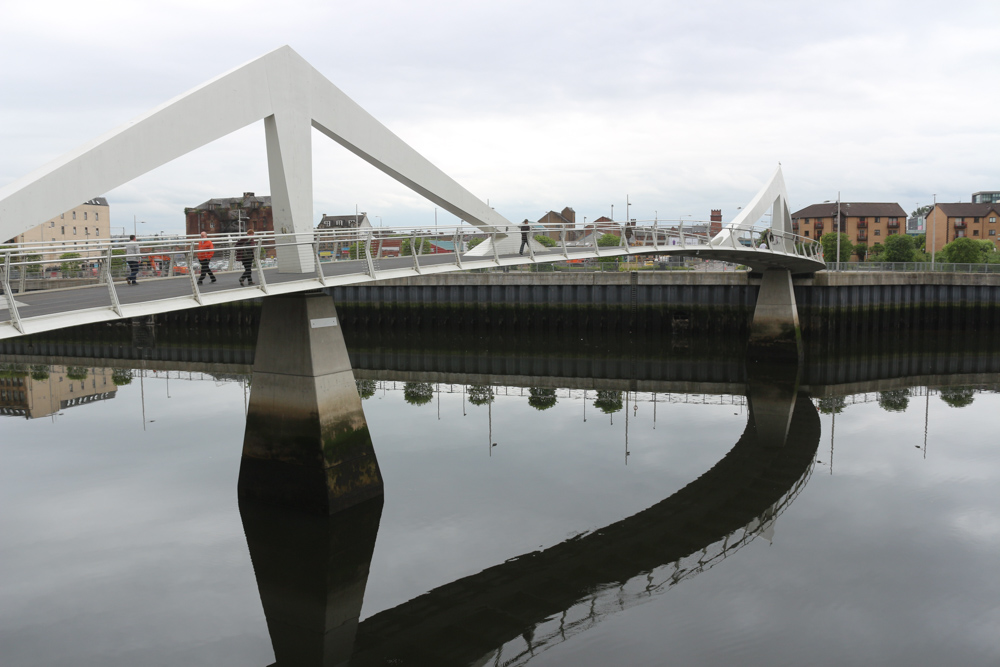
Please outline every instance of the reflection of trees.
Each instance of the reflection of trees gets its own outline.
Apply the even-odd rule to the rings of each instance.
[[[32,379],[36,381],[44,381],[48,379],[50,375],[49,370],[49,366],[42,364],[38,365],[34,365],[30,366]]]
[[[433,397],[433,388],[431,383],[421,382],[406,382],[403,391],[405,401],[412,405],[423,405],[432,401]]]
[[[845,397],[834,397],[832,398],[823,398],[818,401],[818,411],[825,414],[837,414],[842,413],[846,405]]]
[[[886,411],[895,412],[904,412],[908,406],[909,389],[908,388],[893,390],[878,392],[878,402],[880,407]]]
[[[133,376],[131,369],[116,368],[112,370],[112,381],[117,386],[122,386],[131,384]]]
[[[81,381],[86,379],[88,375],[88,370],[84,367],[67,367],[66,372],[66,377],[70,380],[77,381]]]
[[[611,390],[598,390],[596,399],[593,406],[606,414],[612,414],[622,410],[623,406],[623,395],[621,391]]]
[[[555,389],[550,389],[533,387],[528,390],[530,395],[528,401],[530,406],[538,410],[546,410],[556,405],[557,399]]]
[[[945,387],[940,389],[940,398],[951,407],[960,408],[973,404],[975,390],[971,387]]]
[[[0,365],[0,377],[7,377],[11,378],[20,377],[26,377],[29,373],[27,366],[23,364],[9,363]]]
[[[490,404],[494,401],[494,394],[491,386],[485,385],[469,385],[468,392],[469,402],[478,406]]]
[[[373,380],[356,380],[356,385],[359,396],[362,400],[370,398],[375,394],[376,388],[376,382]]]

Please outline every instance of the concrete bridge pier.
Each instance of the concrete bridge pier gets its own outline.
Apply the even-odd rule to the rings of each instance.
[[[383,504],[379,496],[331,516],[321,516],[288,510],[241,498],[240,511],[275,658],[274,667],[331,667],[348,664],[352,656]]]
[[[253,372],[238,487],[239,497],[328,516],[363,501],[383,496],[383,483],[333,301],[325,293],[310,293],[269,297],[263,303]]]
[[[749,360],[760,359],[801,363],[803,358],[801,334],[791,274],[790,270],[769,268],[764,273],[762,277],[750,330],[748,356]]]

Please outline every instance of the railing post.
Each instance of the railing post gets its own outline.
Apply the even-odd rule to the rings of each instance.
[[[197,281],[194,275],[194,243],[192,242],[189,246],[186,252],[188,269],[188,273],[191,285],[193,296],[198,304],[202,306],[202,300],[200,292],[198,288]]]
[[[500,264],[500,260],[496,245],[496,233],[495,228],[491,233],[491,248],[493,252],[495,262],[498,267]]]
[[[654,250],[659,250],[658,241],[658,220],[654,220],[653,231],[653,244]]]
[[[18,332],[23,334],[24,330],[22,325],[14,298],[9,283],[9,275],[11,256],[10,252],[6,252],[4,264],[0,273],[0,279],[2,279],[2,285],[7,304],[8,310],[10,314],[11,322],[14,327]]]
[[[462,229],[460,227],[456,229],[456,233],[453,239],[453,242],[456,260],[456,268],[462,269],[461,253],[460,251],[462,243],[463,235]]]
[[[568,232],[567,226],[563,225],[561,236],[561,245],[563,253],[564,258],[568,259],[568,249],[566,241],[566,237]]]
[[[411,236],[411,254],[413,258],[413,265],[414,271],[418,274],[422,273],[420,265],[418,260],[417,253],[418,249],[417,244],[417,236],[415,232]],[[421,246],[422,244],[422,238],[421,240]]]
[[[323,287],[327,286],[323,269],[321,265],[319,252],[320,244],[318,238],[314,237],[313,245],[315,264],[316,262],[316,269],[317,279]]]
[[[254,253],[254,265],[257,270],[258,276],[259,288],[264,294],[268,294],[268,288],[263,268],[261,264],[261,258],[260,258],[263,239],[258,239],[255,246]]]
[[[536,261],[535,260],[535,256],[532,245],[533,235],[529,224],[528,239],[528,244],[527,242],[529,252],[529,256],[532,262]]]
[[[111,273],[112,251],[112,247],[108,245],[105,261],[105,278],[107,282],[113,310],[120,318],[122,313],[120,304]]]
[[[684,222],[682,217],[679,223],[679,227],[678,229],[680,244],[682,248],[686,248],[686,242],[684,234]]]
[[[364,244],[364,248],[369,274],[372,279],[375,279],[375,267],[371,252],[372,235],[373,231],[369,228]]]

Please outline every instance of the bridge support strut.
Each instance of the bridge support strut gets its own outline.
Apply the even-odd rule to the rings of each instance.
[[[383,482],[366,422],[334,304],[327,294],[313,293],[268,297],[264,302],[258,336],[238,488],[241,499],[258,500],[293,509],[328,515],[383,494]]]
[[[781,360],[802,362],[802,351],[801,334],[791,274],[790,270],[769,268],[763,274],[750,330],[749,345],[749,359]]]

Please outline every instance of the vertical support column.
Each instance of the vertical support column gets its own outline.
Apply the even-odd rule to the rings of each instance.
[[[241,499],[259,500],[312,513],[331,514],[369,499],[383,496],[383,483],[334,305],[331,298],[319,292],[266,298],[264,302],[255,359],[238,487]]]
[[[312,181],[311,122],[307,114],[291,109],[266,117],[264,121],[273,216],[279,273],[312,273],[315,269],[312,253],[313,230],[312,223],[313,189]],[[300,91],[290,91],[291,96]]]
[[[755,359],[801,361],[802,357],[801,335],[791,274],[788,269],[767,269],[762,277],[750,330],[748,357]]]

